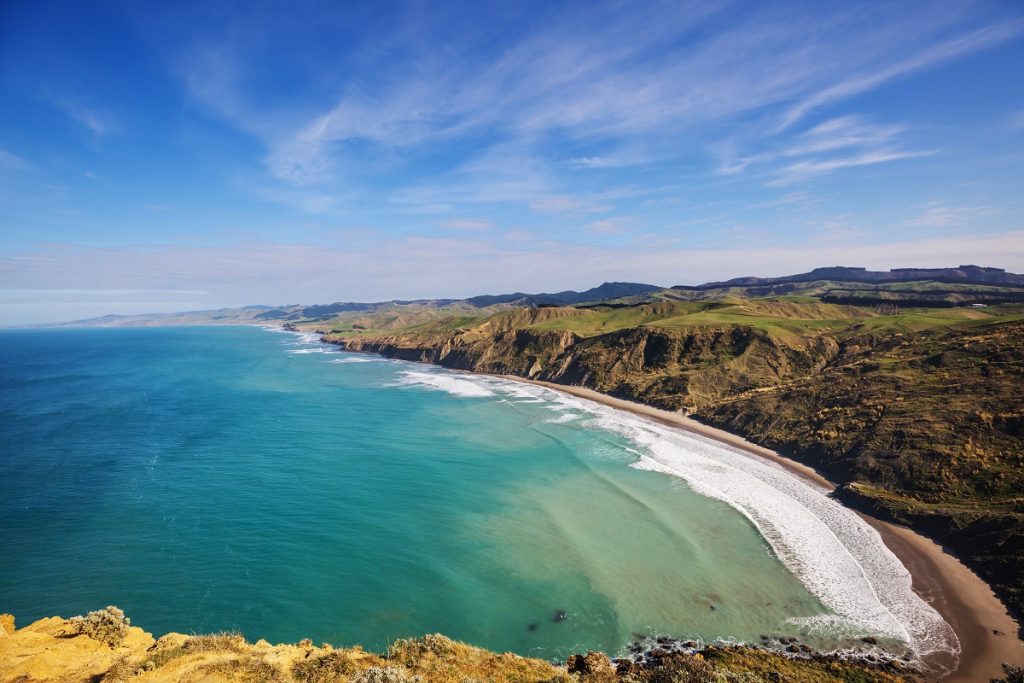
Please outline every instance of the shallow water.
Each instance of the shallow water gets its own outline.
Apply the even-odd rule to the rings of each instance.
[[[942,641],[941,625],[901,590],[905,577],[884,558],[838,587],[872,542],[836,505],[784,473],[737,454],[637,418],[540,388],[338,351],[299,336],[246,327],[8,331],[0,335],[0,606],[24,623],[41,616],[74,614],[116,603],[147,630],[197,632],[231,629],[278,642],[303,638],[382,649],[392,639],[437,631],[484,647],[552,658],[587,648],[618,652],[635,634],[757,641],[761,634],[804,634],[822,647],[839,647],[866,633]],[[761,500],[778,489],[782,518]],[[930,632],[907,634],[905,621],[917,619]]]

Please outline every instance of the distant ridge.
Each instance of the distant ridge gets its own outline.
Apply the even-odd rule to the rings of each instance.
[[[198,311],[128,315],[108,315],[65,323],[43,326],[109,326],[191,324],[266,324],[324,320],[345,313],[374,313],[397,307],[416,306],[431,309],[454,307],[468,313],[494,306],[506,307],[573,306],[615,301],[609,305],[631,305],[640,299],[660,298],[662,292],[705,292],[718,289],[749,288],[748,293],[760,296],[783,294],[814,282],[882,284],[902,282],[925,281],[952,284],[984,285],[1024,289],[1024,275],[1008,272],[1001,268],[962,265],[955,268],[899,268],[886,271],[871,271],[862,267],[836,266],[816,268],[808,272],[778,277],[742,277],[696,285],[678,285],[668,288],[652,284],[629,282],[607,282],[584,291],[568,290],[551,293],[533,293],[517,292],[493,295],[479,295],[462,299],[446,298],[438,299],[392,300],[373,302],[335,302],[326,304],[269,306],[261,305]],[[826,293],[825,299],[834,303],[869,304],[866,298],[851,299],[843,293]],[[1024,293],[1005,292],[999,300],[976,299],[982,303],[1020,300]],[[952,301],[945,303],[924,297],[915,305],[963,305]]]
[[[886,271],[870,271],[862,267],[837,266],[816,268],[810,272],[780,277],[766,278],[752,276],[735,278],[722,282],[710,282],[695,286],[676,285],[672,289],[689,290],[700,290],[730,287],[767,285],[828,280],[846,282],[890,283],[895,282],[924,280],[949,283],[984,284],[1024,287],[1024,275],[1011,273],[999,268],[970,265],[961,265],[956,268],[899,268]]]
[[[505,303],[520,302],[524,305],[569,305],[581,303],[602,301],[629,296],[634,296],[664,289],[663,287],[647,284],[623,282],[605,282],[599,286],[580,292],[569,290],[553,293],[528,294],[520,292],[501,295],[485,295],[473,297],[463,300],[470,304],[479,307]]]

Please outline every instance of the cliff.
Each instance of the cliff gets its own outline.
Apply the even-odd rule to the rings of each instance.
[[[326,643],[316,647],[308,639],[294,644],[249,643],[240,634],[185,635],[171,632],[157,639],[128,621],[117,607],[111,607],[70,620],[52,616],[16,630],[12,615],[0,615],[0,681],[24,683],[48,681],[103,683],[133,681],[141,683],[258,681],[268,683],[462,683],[470,681],[502,681],[521,683],[709,683],[720,681],[785,681],[795,683],[857,681],[863,683],[892,683],[911,679],[897,662],[849,662],[833,657],[804,653],[787,655],[754,648],[721,646],[686,652],[662,650],[649,651],[641,664],[628,659],[612,661],[600,652],[571,656],[564,667],[549,662],[476,648],[439,635],[396,641],[385,654],[373,654],[358,647],[335,648]]]

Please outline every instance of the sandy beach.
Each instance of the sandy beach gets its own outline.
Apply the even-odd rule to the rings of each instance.
[[[1002,676],[1001,662],[1024,664],[1024,642],[1017,638],[1018,626],[985,582],[936,543],[904,527],[882,521],[865,514],[859,513],[872,526],[878,530],[884,542],[908,569],[912,576],[914,590],[940,613],[958,635],[962,650],[959,665],[953,673],[941,679],[945,683],[978,683]],[[727,432],[703,424],[679,414],[608,396],[589,389],[530,380],[512,376],[503,376],[508,379],[537,385],[640,415],[721,442],[775,462],[794,474],[826,488],[835,489],[835,484],[813,469]],[[953,662],[936,659],[933,663],[949,667]]]

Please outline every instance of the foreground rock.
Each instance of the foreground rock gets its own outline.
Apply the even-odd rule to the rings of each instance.
[[[117,608],[110,607],[76,619],[46,618],[17,630],[12,615],[0,615],[0,681],[26,683],[43,681],[82,682],[215,682],[238,681],[329,683],[461,683],[465,681],[569,682],[628,681],[632,683],[710,683],[720,681],[783,681],[799,683],[851,681],[886,683],[911,680],[908,675],[874,666],[821,656],[795,658],[755,648],[710,646],[695,652],[666,652],[646,657],[644,661],[612,660],[602,653],[570,656],[567,667],[508,653],[499,654],[460,643],[440,635],[396,641],[384,656],[370,653],[358,647],[336,649],[325,643],[318,647],[307,640],[294,644],[249,643],[241,635],[228,633],[194,636],[172,633],[157,638],[131,624]]]

